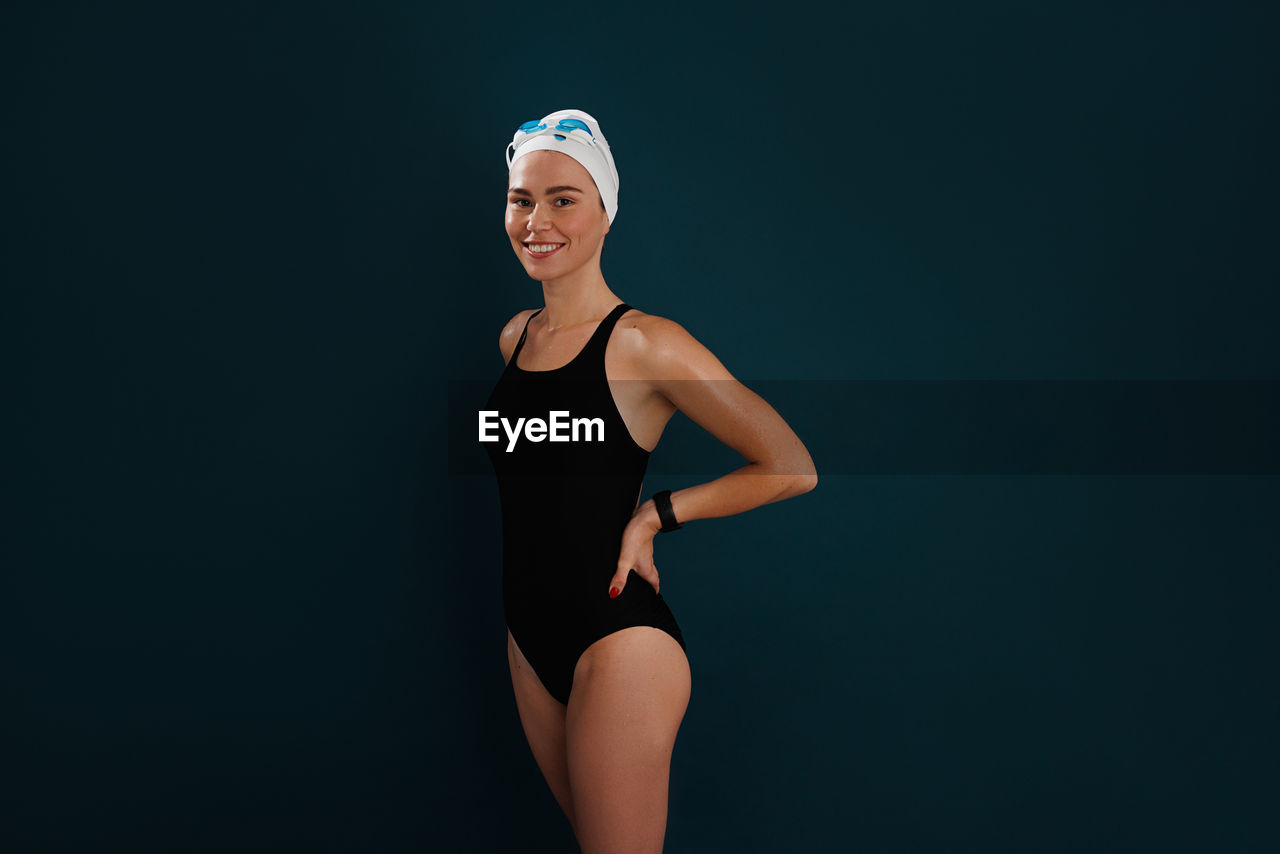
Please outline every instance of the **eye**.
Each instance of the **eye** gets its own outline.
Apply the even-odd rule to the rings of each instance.
[[[510,203],[519,206],[523,206],[529,199],[521,198],[513,198]],[[570,205],[575,204],[575,200],[565,197],[559,197],[555,200],[558,202],[564,201],[569,203]],[[566,205],[556,205],[563,208]]]

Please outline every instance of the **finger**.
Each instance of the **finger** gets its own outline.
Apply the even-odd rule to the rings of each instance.
[[[631,569],[629,565],[618,564],[619,565],[614,575],[611,579],[609,592],[610,598],[616,598],[622,592]]]

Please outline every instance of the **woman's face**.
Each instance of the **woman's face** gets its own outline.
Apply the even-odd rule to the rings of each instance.
[[[530,277],[542,281],[557,278],[577,269],[593,259],[598,264],[604,236],[609,230],[608,217],[595,184],[586,168],[570,156],[557,151],[539,150],[525,155],[516,160],[509,174],[506,215],[506,228],[514,250]],[[545,250],[550,246],[550,252],[535,252],[530,246]]]

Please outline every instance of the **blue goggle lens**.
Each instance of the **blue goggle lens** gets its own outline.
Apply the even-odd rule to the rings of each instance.
[[[569,131],[574,130],[581,130],[585,131],[591,136],[593,136],[588,125],[583,121],[570,118],[562,119],[556,125],[557,129]]]
[[[555,129],[566,131],[580,130],[585,131],[593,138],[590,128],[584,121],[570,118],[558,120]],[[529,133],[545,130],[547,126],[538,120],[530,120],[521,125],[517,130]],[[559,140],[567,138],[559,134],[554,134]]]

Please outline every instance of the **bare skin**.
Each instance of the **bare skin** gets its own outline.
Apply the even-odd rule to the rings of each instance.
[[[508,656],[518,713],[536,761],[572,827],[584,854],[658,854],[665,838],[670,758],[690,697],[691,673],[684,651],[672,636],[654,627],[636,625],[598,639],[577,662],[567,707],[549,694],[508,632]],[[677,409],[751,462],[719,478],[671,493],[673,511],[680,522],[731,515],[807,492],[816,485],[817,475],[805,446],[769,404],[735,379],[713,354],[676,322],[632,309],[621,315],[605,350],[605,370],[613,398],[633,440],[647,451],[655,448],[667,423]],[[507,362],[528,321],[528,332],[518,363],[525,370],[550,370],[569,363],[620,299],[608,287],[600,272],[600,254],[610,225],[589,172],[574,159],[556,151],[536,151],[517,159],[510,172],[506,227],[513,249],[531,277],[542,283],[545,310],[530,319],[536,309],[521,310],[504,326],[498,344]],[[638,503],[624,532],[612,588],[622,591],[633,568],[637,575],[629,583],[647,583],[660,590],[652,543],[661,525],[652,499],[642,503]],[[525,250],[525,242],[565,244],[556,254],[538,259]]]

